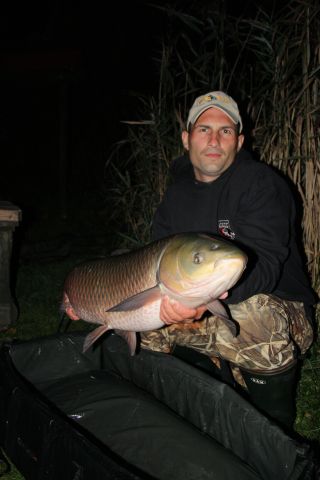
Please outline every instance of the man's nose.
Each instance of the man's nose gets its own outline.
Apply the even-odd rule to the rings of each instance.
[[[209,145],[213,145],[212,146],[219,144],[219,139],[218,132],[214,132],[212,131],[209,137]]]

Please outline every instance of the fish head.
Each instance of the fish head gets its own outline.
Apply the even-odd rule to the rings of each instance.
[[[161,258],[158,270],[158,281],[164,286],[166,291],[183,296],[217,298],[234,286],[241,276],[246,266],[247,261],[247,257],[237,246],[230,242],[219,238],[197,233],[191,233],[187,234],[181,234],[174,236],[168,244]]]

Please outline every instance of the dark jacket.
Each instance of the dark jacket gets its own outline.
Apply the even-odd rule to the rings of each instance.
[[[192,166],[187,156],[181,157],[174,162],[172,170],[173,182],[168,188],[155,214],[153,225],[153,237],[157,239],[176,233],[195,231],[222,236],[237,243],[248,255],[248,265],[242,278],[230,292],[226,302],[231,304],[240,302],[258,293],[273,294],[288,300],[302,301],[308,305],[314,304],[316,299],[303,265],[302,257],[298,247],[296,232],[296,211],[294,197],[288,183],[280,174],[267,164],[254,160],[248,152],[241,150],[232,165],[215,181],[206,184],[195,180]]]

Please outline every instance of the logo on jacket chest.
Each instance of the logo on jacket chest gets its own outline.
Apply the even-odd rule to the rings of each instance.
[[[227,219],[223,219],[225,220],[219,220],[218,222],[218,226],[219,234],[222,236],[232,240],[235,238],[235,233],[232,231],[229,220]]]

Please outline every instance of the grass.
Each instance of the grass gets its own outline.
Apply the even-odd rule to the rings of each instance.
[[[313,346],[303,365],[301,377],[298,387],[297,400],[297,415],[295,427],[297,432],[301,435],[315,442],[319,449],[320,443],[320,344],[319,339]]]
[[[8,473],[2,473],[5,472],[7,470],[7,466],[3,463],[1,461],[0,475],[3,480],[23,480],[24,478],[11,462],[9,458],[5,456],[6,460],[10,466],[10,472]]]

